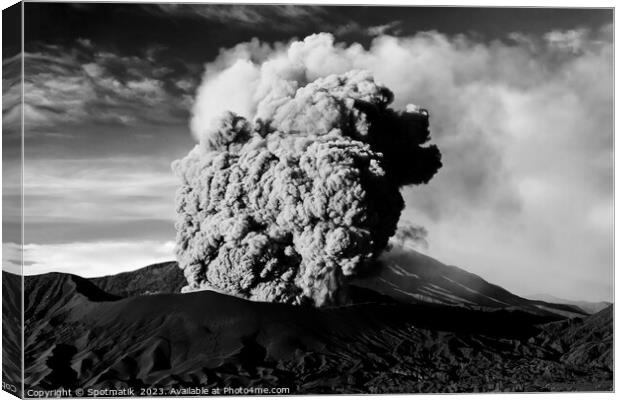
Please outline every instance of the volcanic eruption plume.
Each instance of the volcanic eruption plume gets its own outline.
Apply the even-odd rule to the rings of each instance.
[[[343,303],[346,299],[347,280],[374,263],[370,263],[386,246],[389,238],[394,234],[404,202],[399,190],[402,185],[427,183],[441,166],[439,150],[433,145],[424,145],[429,139],[428,112],[411,105],[401,112],[388,108],[394,96],[389,89],[376,83],[368,71],[351,71],[308,80],[308,73],[301,78],[263,68],[254,87],[254,98],[244,116],[231,111],[201,119],[201,109],[206,103],[199,98],[209,95],[208,91],[198,92],[193,128],[200,142],[186,157],[173,163],[173,169],[183,183],[177,194],[177,257],[188,283],[184,291],[211,289],[254,300],[319,306]]]

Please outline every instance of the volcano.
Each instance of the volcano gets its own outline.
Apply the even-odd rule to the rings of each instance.
[[[591,316],[577,306],[524,299],[459,268],[449,266],[408,249],[396,249],[380,258],[385,267],[379,275],[360,278],[350,286],[351,304],[324,308],[255,302],[209,291],[178,293],[185,281],[175,262],[159,264],[117,275],[87,279],[75,275],[56,273],[25,277],[25,389],[89,388],[98,390],[132,388],[139,392],[161,387],[162,394],[193,393],[194,388],[285,388],[289,394],[364,393],[433,393],[487,391],[613,391],[613,305]],[[4,332],[4,354],[19,354],[18,340]],[[6,292],[19,277],[3,271],[3,288]],[[3,308],[3,328],[19,308]]]

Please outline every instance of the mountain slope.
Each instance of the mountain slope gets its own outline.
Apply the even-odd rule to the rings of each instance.
[[[593,316],[567,319],[560,312],[578,314],[573,307],[527,300],[455,267],[447,266],[415,252],[395,251],[381,258],[386,267],[378,276],[361,278],[350,287],[352,305],[320,309],[249,301],[209,291],[178,294],[185,280],[175,263],[165,263],[114,276],[88,279],[57,273],[25,277],[25,383],[27,388],[110,388],[267,387],[287,387],[291,394],[348,393],[391,393],[493,391],[612,390],[613,317],[610,307]]]
[[[561,349],[566,351],[562,357],[562,361],[575,366],[583,365],[584,360],[591,364],[599,366],[601,368],[613,369],[613,307],[611,305],[604,309],[584,320],[568,320],[560,321],[546,325],[544,329],[548,336],[556,338],[554,345]]]
[[[107,292],[113,294],[123,297],[147,294],[164,293],[180,293],[182,287],[186,285],[186,281],[181,270],[176,262],[166,262],[148,266],[134,271],[126,272],[115,275],[93,278],[88,279],[95,285]]]
[[[21,360],[22,348],[21,343],[22,327],[21,322],[22,318],[21,311],[21,296],[22,280],[21,276],[13,274],[3,271],[2,276],[2,368],[2,382],[7,385],[3,389],[17,396],[21,396]]]
[[[155,294],[120,297],[105,292],[87,280],[66,273],[26,277],[26,388],[50,389],[61,387],[103,388],[204,387],[287,387],[294,393],[389,393],[514,390],[610,390],[611,366],[604,361],[612,343],[582,334],[596,325],[606,336],[612,327],[609,318],[596,316],[571,320],[569,325],[556,317],[536,315],[518,310],[480,310],[427,303],[407,304],[374,294],[367,289],[353,289],[352,297],[366,299],[363,303],[341,307],[319,309],[248,301],[209,291],[180,294]]]
[[[374,290],[403,302],[413,303],[426,302],[450,305],[458,305],[471,308],[514,308],[536,314],[547,315],[561,315],[567,317],[586,316],[584,311],[574,306],[527,299],[513,294],[501,287],[490,283],[478,276],[456,267],[446,265],[434,259],[407,248],[397,248],[383,254],[378,261],[382,266],[377,275],[357,279],[353,284]]]
[[[376,275],[355,279],[353,286],[369,289],[401,302],[410,303],[432,303],[472,308],[493,309],[512,308],[536,314],[569,317],[584,316],[588,314],[575,306],[522,298],[469,272],[453,266],[448,266],[432,258],[406,248],[393,250],[382,255],[379,261],[382,265],[375,268],[380,272]],[[138,270],[115,275],[88,279],[94,284],[109,293],[122,297],[145,294],[168,293],[179,293],[186,282],[176,262],[167,262],[146,267]]]
[[[77,293],[72,277],[58,277],[58,282],[42,281],[65,304],[61,307],[51,307],[43,325],[33,329],[33,319],[27,319],[27,362],[26,384],[30,387],[52,388],[61,385],[100,388],[125,386],[142,387],[200,384],[250,385],[259,380],[293,388],[295,393],[417,391],[443,391],[453,387],[460,390],[482,390],[490,383],[524,390],[537,381],[536,375],[527,369],[532,361],[554,369],[554,378],[575,379],[560,361],[562,354],[550,347],[526,345],[526,339],[544,333],[537,326],[544,318],[517,311],[486,312],[436,305],[379,304],[373,303],[328,309],[304,308],[278,304],[256,303],[208,291],[186,294],[163,294],[132,297],[112,301],[98,294]],[[505,367],[493,371],[498,362]],[[598,374],[604,378],[605,369]],[[535,351],[536,357],[528,358]]]

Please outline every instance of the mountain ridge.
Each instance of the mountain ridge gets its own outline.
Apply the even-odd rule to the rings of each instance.
[[[533,294],[525,297],[534,300],[538,300],[550,303],[563,304],[567,304],[576,306],[585,311],[589,314],[595,314],[613,304],[609,301],[594,301],[572,300],[562,298],[551,295],[541,294]]]
[[[294,394],[349,393],[428,393],[486,391],[611,390],[613,371],[613,305],[593,316],[567,317],[526,304],[503,307],[444,304],[445,299],[454,300],[455,294],[444,292],[459,287],[449,280],[441,279],[429,282],[444,290],[423,290],[420,280],[427,271],[418,265],[415,275],[403,280],[403,285],[420,293],[435,294],[430,303],[414,296],[406,301],[355,283],[351,287],[352,303],[344,306],[319,308],[251,301],[211,291],[181,293],[177,291],[184,282],[181,271],[172,261],[117,275],[87,279],[74,275],[55,273],[25,277],[25,386],[32,389],[81,388],[224,387],[287,387]],[[485,293],[487,286],[470,275],[463,275],[473,281],[460,280],[461,270],[440,267],[436,275],[470,285]],[[484,296],[466,290],[457,294],[484,304]],[[3,271],[3,290],[13,277]],[[409,265],[401,265],[400,273],[414,274]],[[492,292],[506,300],[510,293]],[[19,344],[9,343],[9,350]]]
[[[375,268],[375,273],[352,280],[351,286],[366,288],[404,303],[431,303],[493,309],[510,308],[520,309],[534,314],[557,315],[564,317],[584,316],[589,314],[575,305],[528,299],[514,294],[499,286],[488,282],[479,276],[458,267],[444,264],[430,257],[409,249],[396,249],[382,255],[378,262],[384,264]],[[150,265],[133,271],[101,277],[86,278],[91,282],[108,293],[122,297],[159,293],[179,293],[186,282],[182,272],[174,261]]]

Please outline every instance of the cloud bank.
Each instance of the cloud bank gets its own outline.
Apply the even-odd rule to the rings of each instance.
[[[46,45],[31,45],[24,55],[24,109],[27,132],[57,130],[61,127],[89,123],[134,126],[148,124],[181,124],[187,117],[195,84],[187,68],[178,68],[174,59],[167,59],[161,54],[163,49],[154,46],[146,49],[139,55],[128,56],[107,51],[95,46],[88,39],[77,39],[73,46]],[[20,85],[14,84],[4,92],[19,101]],[[4,67],[19,64],[19,56],[3,61]]]
[[[170,261],[173,257],[174,241],[165,242],[149,240],[137,241],[111,241],[78,242],[54,244],[28,244],[23,246],[23,253],[19,245],[15,243],[7,242],[2,245],[3,270],[17,274],[21,274],[21,255],[23,255],[24,274],[33,275],[51,272],[61,272],[75,274],[84,277],[96,277],[115,274],[144,267],[156,263]]]
[[[330,34],[313,35],[299,42],[268,44],[255,40],[221,51],[217,59],[208,64],[195,103],[192,125],[195,136],[201,136],[200,127],[209,125],[224,109],[251,116],[260,114],[256,99],[264,96],[264,70],[270,70],[296,75],[296,68],[304,69],[305,81],[357,69],[370,70],[375,78],[394,91],[394,108],[402,108],[408,103],[422,103],[432,112],[431,127],[435,141],[442,150],[444,169],[428,186],[405,191],[406,208],[403,213],[406,218],[426,227],[429,233],[430,254],[443,261],[459,265],[520,293],[548,291],[563,297],[610,298],[612,291],[612,147],[613,139],[612,28],[607,26],[597,30],[552,31],[540,37],[515,33],[504,40],[484,43],[463,35],[451,37],[435,32],[428,32],[405,38],[381,35],[369,46],[338,44]]]

